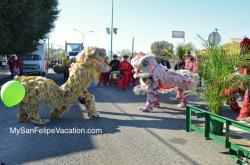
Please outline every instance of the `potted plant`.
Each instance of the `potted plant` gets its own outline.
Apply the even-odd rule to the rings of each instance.
[[[205,100],[208,105],[209,112],[220,115],[220,113],[223,107],[224,102],[228,100],[230,96],[225,95],[225,91],[231,88],[233,88],[245,85],[242,83],[250,78],[246,75],[237,74],[237,66],[242,65],[240,64],[248,62],[245,59],[250,55],[243,55],[245,56],[240,55],[240,52],[234,53],[236,52],[231,52],[218,46],[211,46],[211,45],[207,47],[205,55],[201,56],[201,62],[199,66],[199,74],[202,79],[204,87],[201,93],[204,97]],[[223,133],[223,123],[211,119],[210,127],[210,131],[215,134],[220,135]]]

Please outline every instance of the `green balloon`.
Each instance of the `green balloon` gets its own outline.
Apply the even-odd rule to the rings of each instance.
[[[13,80],[11,81],[9,81],[4,84],[1,89],[1,98],[5,106],[10,107],[12,107],[18,104],[22,101],[25,96],[25,89],[24,85],[20,82]]]

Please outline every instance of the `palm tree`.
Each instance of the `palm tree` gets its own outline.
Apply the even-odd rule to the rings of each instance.
[[[194,46],[191,42],[187,44],[179,44],[176,48],[176,54],[177,56],[181,56],[184,57],[184,55],[185,55],[187,51],[191,51],[195,50],[195,47]]]
[[[220,47],[214,46],[209,46],[206,51],[206,55],[200,57],[202,62],[199,67],[199,74],[202,78],[205,87],[202,92],[208,105],[209,109],[212,113],[219,114],[224,102],[231,97],[224,94],[225,90],[229,88],[235,88],[237,87],[246,88],[245,82],[250,80],[250,78],[248,75],[236,74],[237,68],[242,65],[249,65],[250,63],[246,59],[250,57],[250,55],[240,55],[239,53],[235,54],[235,52],[231,52]]]

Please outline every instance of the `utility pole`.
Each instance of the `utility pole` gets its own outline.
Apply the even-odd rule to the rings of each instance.
[[[47,58],[49,58],[49,51],[50,45],[49,47],[50,42],[49,44],[49,38],[51,37],[48,37],[48,46],[47,44],[48,48],[47,53]]]
[[[134,54],[134,36],[132,39],[132,49],[131,58],[133,58]]]
[[[112,10],[111,23],[111,51],[110,49],[111,58],[112,60],[113,54],[113,2],[114,4],[113,0],[112,1]]]

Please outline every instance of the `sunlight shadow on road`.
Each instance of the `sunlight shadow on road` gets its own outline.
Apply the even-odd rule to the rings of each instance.
[[[80,110],[75,107],[73,107],[72,111],[64,116],[61,120],[54,120],[50,123],[46,125],[40,126],[34,125],[30,123],[18,123],[16,117],[16,110],[1,111],[0,116],[4,116],[8,119],[3,122],[0,122],[0,129],[1,127],[0,136],[1,137],[0,144],[0,160],[4,161],[7,164],[19,164],[45,159],[56,157],[63,156],[77,152],[83,152],[83,151],[95,149],[95,146],[92,141],[91,136],[93,135],[85,134],[66,134],[58,133],[45,135],[47,134],[41,134],[37,133],[29,134],[20,134],[18,135],[10,133],[10,128],[20,128],[31,129],[37,127],[43,129],[53,129],[57,128],[70,129],[77,127],[86,129],[90,128],[94,128],[97,126],[89,124],[95,122],[91,120],[82,119],[80,114]],[[75,114],[73,118],[71,118],[71,114]],[[67,117],[70,116],[70,118]]]

